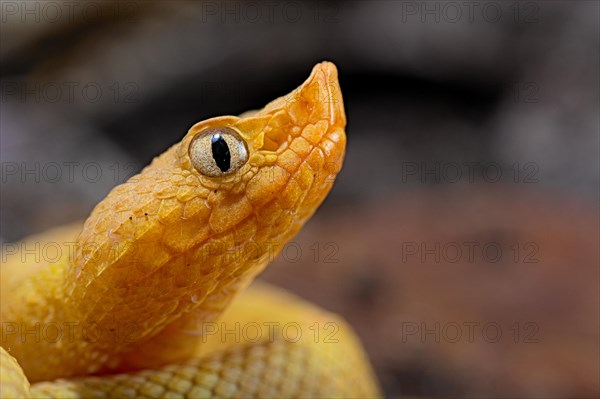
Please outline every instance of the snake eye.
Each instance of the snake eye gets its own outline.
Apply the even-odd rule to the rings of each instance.
[[[248,150],[245,142],[235,130],[223,126],[222,128],[209,128],[197,135],[190,144],[189,149],[189,154],[193,165],[201,174],[211,177],[220,177],[235,172],[247,162],[248,158]]]

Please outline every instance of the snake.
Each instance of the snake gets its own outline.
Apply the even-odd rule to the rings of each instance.
[[[336,66],[329,61],[315,65],[308,79],[292,92],[268,103],[264,108],[232,116],[217,116],[194,124],[181,140],[159,155],[139,173],[114,188],[95,206],[85,221],[61,226],[23,239],[14,251],[2,253],[0,319],[1,323],[0,384],[2,398],[122,398],[381,397],[380,388],[367,355],[355,331],[341,316],[323,309],[283,289],[255,279],[312,216],[328,194],[343,164],[346,147],[346,117]]]

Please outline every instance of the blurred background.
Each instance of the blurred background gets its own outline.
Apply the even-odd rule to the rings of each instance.
[[[255,109],[299,86],[316,62],[329,59],[337,64],[348,118],[346,163],[329,198],[296,240],[261,277],[343,315],[359,333],[387,396],[523,398],[599,397],[599,338],[599,3],[594,1],[515,2],[511,1],[420,2],[379,0],[366,2],[121,1],[2,1],[0,50],[1,90],[1,238],[3,245],[56,225],[83,218],[111,188],[139,171],[155,156],[180,139],[193,123],[211,117]]]

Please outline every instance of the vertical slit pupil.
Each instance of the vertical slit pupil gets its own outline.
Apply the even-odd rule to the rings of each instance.
[[[213,135],[211,139],[211,144],[212,154],[215,161],[217,165],[222,172],[229,171],[231,159],[230,152],[227,142],[218,132],[217,134]]]

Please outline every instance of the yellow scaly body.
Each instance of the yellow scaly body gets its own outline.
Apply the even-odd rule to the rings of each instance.
[[[2,397],[319,397],[371,397],[379,395],[369,363],[351,329],[339,318],[276,289],[262,285],[245,289],[312,215],[328,193],[342,165],[345,148],[345,114],[335,66],[326,62],[316,65],[308,80],[289,95],[275,100],[259,111],[209,119],[192,126],[187,135],[127,182],[115,188],[97,205],[83,225],[59,228],[25,240],[35,246],[57,245],[62,255],[58,260],[25,261],[22,253],[11,254],[0,269],[2,341],[0,372]],[[218,136],[209,136],[208,145],[197,144],[209,128],[233,130],[240,138],[240,154],[247,150],[247,158],[232,159],[221,173],[214,146]],[[235,142],[229,141],[231,156],[236,157]]]

